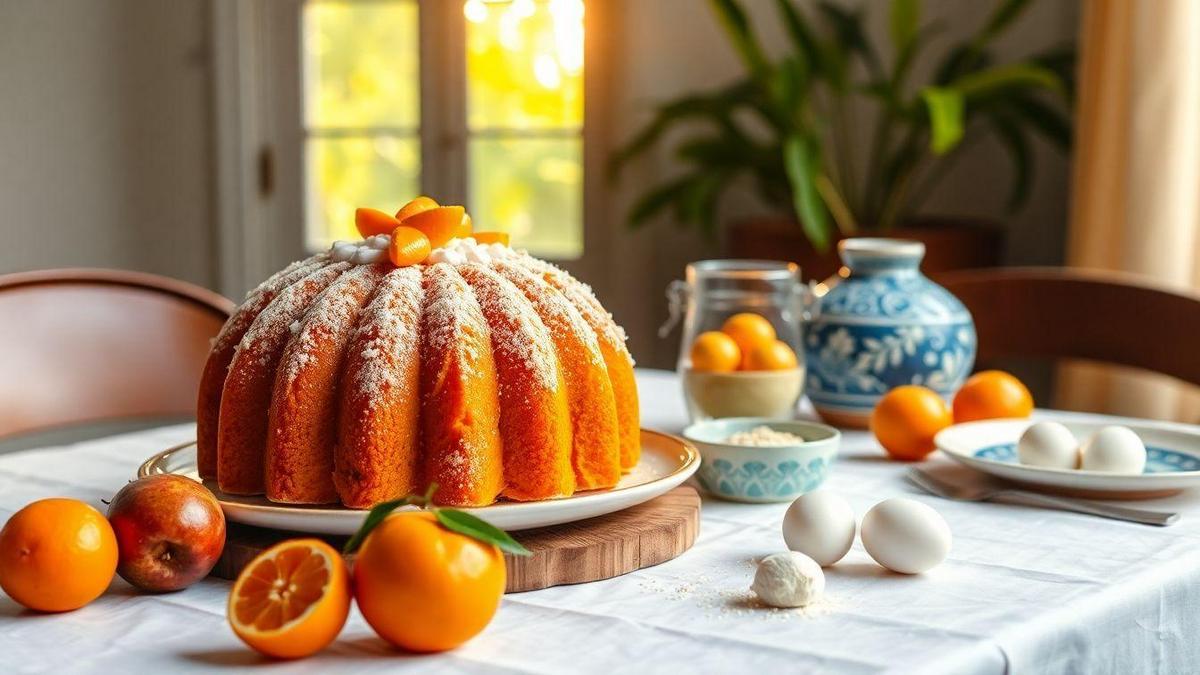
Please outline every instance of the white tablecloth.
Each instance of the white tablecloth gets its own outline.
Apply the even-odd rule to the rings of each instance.
[[[901,477],[905,466],[885,460],[867,433],[845,433],[841,455],[826,486],[849,499],[859,517],[878,500],[895,495],[915,496],[943,513],[955,540],[948,561],[929,574],[911,577],[890,574],[873,564],[857,542],[846,560],[827,570],[826,602],[806,610],[763,610],[752,605],[748,590],[757,557],[784,549],[778,525],[786,505],[743,505],[705,499],[700,536],[694,548],[674,561],[611,580],[506,596],[496,618],[480,636],[454,652],[432,656],[409,656],[386,647],[355,611],[339,641],[312,659],[272,666],[271,672],[372,672],[406,667],[432,672],[488,671],[493,672],[868,672],[975,673],[1026,672],[1188,672],[1200,667],[1200,500],[1189,494],[1142,504],[1185,512],[1177,526],[1158,528],[1010,505],[949,502],[921,494]],[[171,672],[251,666],[263,661],[240,643],[225,624],[226,581],[207,580],[174,595],[139,595],[118,578],[104,597],[77,612],[59,615],[30,614],[0,593],[0,672]],[[73,445],[0,456],[0,519],[34,499],[57,495],[79,497],[99,507],[128,479],[145,456],[194,436],[192,425],[179,425]],[[672,374],[648,371],[638,374],[646,428],[680,431],[686,420],[677,380]]]

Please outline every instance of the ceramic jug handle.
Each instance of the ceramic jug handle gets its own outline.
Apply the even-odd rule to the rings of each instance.
[[[684,313],[690,294],[690,288],[687,282],[680,280],[674,280],[667,286],[666,295],[668,300],[669,314],[668,319],[658,328],[658,337],[662,339],[667,337],[678,324]]]

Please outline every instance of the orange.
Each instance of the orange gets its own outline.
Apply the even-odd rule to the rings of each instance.
[[[471,216],[464,211],[464,213],[457,232],[456,237],[461,238],[473,237],[473,226]]]
[[[378,210],[370,208],[357,208],[355,212],[355,224],[359,233],[363,238],[383,234],[389,234],[401,224],[394,216]]]
[[[928,388],[912,385],[905,385],[893,389],[883,396],[876,405],[870,418],[870,429],[878,441],[894,459],[912,461],[921,460],[935,449],[933,439],[936,433],[950,425],[953,421],[949,407],[939,395]]]
[[[1033,400],[1030,393],[1020,380],[1008,373],[996,370],[989,370],[977,373],[969,378],[955,396],[953,402],[953,415],[956,423],[997,418],[1022,418],[1029,417],[1033,409]]]
[[[510,241],[510,235],[506,232],[495,232],[489,231],[487,232],[477,232],[472,235],[478,243],[485,244],[498,243],[508,247]]]
[[[358,552],[353,570],[355,596],[362,615],[378,634],[393,645],[416,652],[434,652],[455,648],[483,630],[496,612],[506,586],[506,569],[503,555],[497,547],[441,527],[434,513],[421,511],[392,514],[369,533]]]
[[[431,247],[435,249],[444,246],[449,240],[463,235],[463,227],[465,223],[469,228],[469,217],[462,206],[442,206],[420,212],[406,218],[401,224],[419,230],[429,238]]]
[[[725,333],[716,331],[709,331],[700,334],[693,343],[690,354],[692,368],[697,371],[714,372],[726,372],[736,370],[741,362],[741,352],[736,342]]]
[[[762,316],[752,313],[739,313],[728,318],[723,325],[721,330],[736,342],[743,355],[748,355],[756,346],[774,341],[777,336],[772,324]]]
[[[396,212],[395,217],[396,221],[402,221],[411,215],[436,208],[440,205],[431,198],[424,196],[418,196],[404,205],[403,207]]]
[[[282,542],[261,553],[242,571],[230,592],[227,610],[228,621],[236,635],[256,651],[277,658],[299,658],[316,653],[333,641],[341,631],[349,613],[351,597],[349,575],[344,561],[332,547],[318,539],[296,539]]]
[[[108,586],[115,574],[118,558],[117,539],[107,519],[95,508],[79,500],[64,498],[51,498],[33,502],[15,513],[0,531],[0,587],[17,602],[31,609],[47,612],[60,612],[78,609],[100,596]]]
[[[431,254],[431,247],[429,239],[419,230],[405,226],[401,226],[393,230],[389,247],[389,257],[393,264],[399,267],[408,266],[422,262]]]
[[[746,354],[742,365],[743,369],[752,371],[761,370],[776,370],[793,369],[797,367],[797,358],[794,352],[788,344],[779,340],[773,340],[755,346]]]

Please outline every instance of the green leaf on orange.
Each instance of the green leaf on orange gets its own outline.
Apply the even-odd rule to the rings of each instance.
[[[341,551],[345,554],[355,553],[369,534],[376,527],[397,508],[413,504],[413,498],[406,497],[399,499],[380,503],[371,509],[364,520],[362,526],[347,542]]]
[[[439,508],[435,510],[436,517],[443,526],[454,532],[477,539],[482,542],[495,545],[503,551],[517,556],[532,556],[531,552],[504,531],[477,517],[466,512],[452,509]]]

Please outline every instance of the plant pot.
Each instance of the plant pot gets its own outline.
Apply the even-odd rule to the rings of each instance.
[[[926,252],[921,268],[925,273],[932,276],[955,270],[999,266],[1004,246],[1004,230],[999,224],[989,221],[943,218],[926,218],[905,227],[896,228],[886,233],[863,231],[857,236],[877,236],[918,241],[924,244]],[[784,260],[798,263],[804,280],[825,280],[841,267],[837,252],[837,239],[826,253],[819,253],[812,248],[795,220],[777,217],[764,217],[733,222],[729,229],[728,256],[734,258]]]

